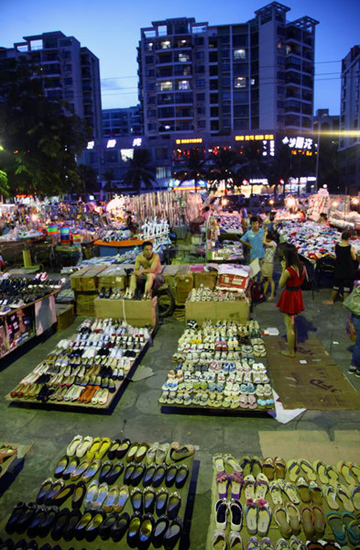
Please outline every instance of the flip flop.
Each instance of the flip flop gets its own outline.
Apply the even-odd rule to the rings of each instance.
[[[273,514],[275,521],[279,528],[281,535],[286,539],[287,539],[291,536],[292,532],[292,530],[288,522],[288,517],[285,508],[281,506],[276,506],[273,512]]]
[[[331,512],[327,514],[327,521],[332,530],[334,536],[337,542],[343,547],[346,543],[346,534],[345,532],[341,514],[337,512]]]
[[[279,479],[285,479],[286,471],[286,464],[283,458],[279,457],[276,457],[274,461],[275,468],[276,472],[276,477]]]
[[[299,476],[301,472],[300,465],[298,461],[294,460],[287,462],[287,470],[289,475],[290,481],[295,482]]]
[[[301,508],[300,512],[301,516],[301,520],[306,538],[311,540],[314,536],[315,531],[314,526],[314,518],[312,508],[308,505],[304,504]]]
[[[310,494],[309,487],[309,486],[306,481],[303,477],[302,477],[297,480],[296,484],[298,492],[303,503],[310,503],[312,499]]]
[[[231,498],[237,500],[241,499],[240,498],[241,489],[243,481],[243,477],[241,473],[238,471],[234,470],[228,479],[229,479],[231,486]]]
[[[234,471],[239,471],[237,472],[243,473],[243,471],[240,465],[232,455],[225,455],[224,458],[224,462],[231,467]]]
[[[323,510],[320,506],[316,505],[312,505],[312,509],[314,521],[314,529],[315,535],[317,539],[321,539],[323,536],[325,531],[326,523],[326,518]]]
[[[316,472],[310,462],[304,459],[300,459],[300,465],[302,470],[310,481],[316,481]]]
[[[337,493],[333,486],[329,484],[324,486],[323,485],[322,490],[323,494],[326,499],[328,505],[331,510],[338,510],[339,508],[339,503],[336,501]]]
[[[319,460],[313,462],[313,466],[316,471],[318,476],[319,476],[321,483],[325,485],[329,483],[330,479],[327,474],[327,466],[323,461]]]
[[[225,472],[225,468],[224,459],[221,455],[217,455],[213,457],[213,462],[216,472]]]
[[[223,472],[217,472],[216,477],[217,489],[218,491],[219,499],[225,499],[227,498],[228,478],[228,477],[225,471],[221,471]]]
[[[317,483],[313,481],[311,481],[309,485],[310,494],[312,499],[313,503],[320,506],[322,505],[322,493],[321,489]]]
[[[271,521],[271,512],[268,502],[263,499],[258,499],[257,503],[258,503],[257,527],[258,536],[262,537],[266,537],[269,530],[270,525]]]
[[[287,519],[292,531],[295,535],[299,534],[301,530],[301,518],[298,510],[294,504],[289,502],[286,505],[286,509]]]
[[[294,504],[300,504],[300,500],[298,496],[294,485],[288,482],[287,483],[282,480],[279,480],[283,482],[278,484],[279,485],[282,491],[286,494],[290,501]]]
[[[269,486],[268,478],[263,473],[259,473],[256,478],[256,485],[255,498],[258,499],[265,499]]]
[[[255,497],[255,479],[253,475],[252,475],[245,476],[244,481],[245,496],[246,500],[253,500]]]
[[[338,484],[336,489],[337,495],[346,511],[350,512],[354,512],[355,510],[354,505],[351,499],[351,496],[348,490],[344,485],[340,484]]]
[[[251,458],[248,456],[244,456],[241,461],[240,464],[240,465],[243,470],[243,475],[246,476],[250,474],[251,472]]]
[[[270,493],[274,506],[282,505],[283,504],[282,497],[282,493],[280,488],[276,480],[274,480],[269,484]]]
[[[358,483],[357,482],[356,478],[352,475],[352,471],[350,465],[350,463],[342,461],[341,461],[337,463],[336,468],[338,470],[339,474],[343,476],[345,480],[348,485],[355,485]]]
[[[270,481],[274,480],[275,476],[275,465],[272,458],[268,457],[263,461],[262,466],[263,472],[266,476],[269,481]]]
[[[248,533],[251,535],[255,535],[257,532],[257,521],[258,511],[257,506],[253,499],[247,499],[247,503],[245,507],[245,519]]]
[[[327,467],[327,475],[330,480],[330,484],[332,484],[335,488],[339,480],[339,474],[336,469],[332,466],[331,465]]]
[[[360,467],[359,465],[354,463],[350,463],[350,466],[352,474],[356,477],[359,484],[360,484]]]
[[[360,510],[360,487],[358,486],[357,486],[353,488],[351,496],[352,497],[352,501],[356,510]]]

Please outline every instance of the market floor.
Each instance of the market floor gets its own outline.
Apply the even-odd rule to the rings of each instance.
[[[111,416],[10,407],[3,398],[21,378],[51,351],[58,340],[71,335],[80,321],[63,332],[58,333],[29,351],[0,372],[0,383],[1,393],[0,412],[1,416],[0,441],[35,445],[26,459],[22,470],[0,498],[0,522],[19,500],[32,501],[42,481],[53,474],[53,469],[72,437],[77,434],[117,438],[127,437],[135,441],[168,441],[177,440],[184,443],[191,443],[197,446],[196,460],[200,460],[190,534],[191,548],[205,549],[210,510],[212,470],[212,456],[216,453],[232,453],[238,457],[242,455],[262,455],[261,434],[268,431],[281,438],[286,434],[302,433],[320,432],[322,439],[334,441],[338,432],[353,432],[355,441],[360,431],[359,410],[307,411],[284,426],[271,418],[221,417],[162,414],[157,400],[171,363],[171,358],[184,327],[184,322],[169,317],[163,324],[155,337],[154,344],[145,355],[143,363],[155,371],[154,376],[139,382],[131,382]],[[317,336],[345,373],[350,361],[350,341],[345,331],[346,320],[348,315],[339,302],[332,307],[323,305],[322,301],[328,297],[329,289],[316,292],[313,300],[310,292],[304,293],[306,310],[297,320],[301,337]],[[259,321],[262,328],[275,325],[284,334],[283,318],[273,301],[254,306],[253,317]],[[360,391],[360,379],[352,376],[350,381]]]

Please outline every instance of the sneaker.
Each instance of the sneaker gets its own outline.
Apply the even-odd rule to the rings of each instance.
[[[356,370],[355,375],[356,377],[360,378],[360,369],[358,370]]]
[[[356,366],[350,365],[348,369],[348,373],[353,374],[355,374],[357,371],[358,370]]]

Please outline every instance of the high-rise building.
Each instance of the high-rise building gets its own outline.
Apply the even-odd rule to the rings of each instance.
[[[67,36],[60,31],[56,31],[25,37],[22,42],[15,43],[13,48],[0,48],[0,59],[26,57],[40,66],[43,77],[43,86],[45,95],[49,98],[61,99],[67,102],[69,111],[76,114],[86,121],[93,130],[93,138],[100,138],[102,134],[101,115],[101,103],[100,82],[99,59],[87,48],[82,46],[76,38]]]
[[[254,19],[244,23],[217,26],[196,22],[194,18],[176,18],[153,22],[151,27],[142,28],[138,51],[139,77],[139,97],[143,118],[145,136],[152,136],[190,133],[230,136],[242,131],[272,130],[310,130],[312,126],[314,87],[314,60],[316,20],[306,16],[291,22],[286,20],[286,14],[291,9],[277,2],[273,2],[256,11]]]
[[[342,61],[341,88],[340,125],[339,155],[340,173],[341,184],[344,190],[359,192],[360,184],[360,137],[359,133],[360,125],[360,46],[358,45],[353,47],[347,55]]]
[[[102,112],[103,137],[117,137],[122,136],[137,135],[141,134],[141,127],[139,110],[139,106],[133,106],[126,108],[122,108],[104,109]]]

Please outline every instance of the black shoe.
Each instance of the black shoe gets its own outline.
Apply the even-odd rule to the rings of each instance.
[[[73,539],[75,533],[75,529],[77,525],[81,519],[83,515],[81,511],[79,509],[75,509],[71,511],[69,515],[68,520],[64,528],[62,533],[62,537],[67,541],[69,541]]]
[[[102,287],[99,294],[99,298],[104,298],[106,293],[106,291],[105,287]]]
[[[164,536],[168,529],[170,522],[169,518],[165,515],[162,515],[157,521],[154,526],[152,539],[152,543],[155,548],[160,548],[163,544],[163,540]]]
[[[127,466],[125,470],[124,476],[124,480],[123,481],[125,485],[131,485],[131,478],[137,466],[138,465],[134,462],[130,462]]]
[[[23,513],[27,508],[27,504],[23,502],[18,502],[15,506],[11,515],[6,525],[5,529],[7,533],[11,534],[17,531],[17,523],[19,519]]]
[[[99,483],[107,482],[108,484],[107,478],[108,474],[110,474],[113,468],[113,464],[109,461],[105,461],[107,462],[104,462],[100,471],[99,478]]]
[[[116,458],[119,459],[123,458],[127,453],[131,445],[131,443],[130,439],[127,438],[123,440],[121,444],[116,451]]]
[[[163,538],[163,546],[165,550],[173,550],[180,538],[182,534],[183,528],[183,524],[181,518],[175,518],[171,523],[168,528]]]
[[[84,482],[81,481],[76,484],[72,497],[72,508],[75,509],[80,509],[81,506],[87,491],[87,490],[86,486]]]
[[[147,550],[150,544],[154,528],[155,521],[151,514],[146,514],[143,518],[141,523],[140,530],[138,536],[138,550]]]
[[[124,469],[124,465],[122,462],[118,462],[113,465],[113,466],[112,470],[108,473],[106,477],[106,481],[108,485],[113,485],[117,480],[122,473]]]
[[[85,530],[85,536],[86,540],[90,542],[94,540],[97,536],[99,531],[99,528],[104,521],[106,517],[106,516],[105,512],[101,511],[96,511],[98,512],[94,512],[93,516],[90,522],[86,525]]]
[[[69,461],[67,466],[63,472],[62,473],[62,478],[66,480],[67,480],[70,478],[70,474],[74,471],[79,464],[79,462],[80,462],[78,457],[74,456]]]
[[[58,479],[61,478],[63,473],[66,469],[69,463],[70,458],[66,455],[64,455],[59,461],[56,467],[55,468],[54,477]]]
[[[152,479],[152,486],[156,488],[160,486],[162,482],[165,477],[166,473],[166,469],[164,465],[158,465]]]
[[[143,476],[146,469],[145,464],[141,463],[137,463],[135,469],[131,475],[130,484],[135,487],[139,484]]]
[[[168,496],[168,490],[165,488],[161,488],[156,494],[155,504],[156,506],[156,515],[159,517],[165,514],[167,507],[169,494]]]
[[[139,513],[135,513],[131,518],[127,533],[127,541],[128,545],[132,548],[134,548],[138,545],[139,535],[141,524],[141,516]]]
[[[116,390],[116,386],[114,382],[113,378],[109,378],[108,381],[108,389],[110,393],[114,393]]]
[[[51,478],[47,478],[42,484],[36,497],[36,503],[39,504],[43,504],[46,497],[54,484],[54,482]]]
[[[143,505],[143,494],[141,489],[137,488],[136,488],[132,490],[130,498],[132,505],[134,513],[138,512],[141,516],[142,515]]]
[[[3,541],[1,539],[0,546],[0,550],[13,550],[14,546],[14,542],[10,538]]]
[[[47,508],[47,512],[46,516],[39,527],[37,531],[37,535],[41,537],[46,537],[50,532],[54,524],[59,513],[59,509],[56,505],[51,507]],[[30,534],[30,532],[28,529],[28,534]]]
[[[14,547],[14,550],[25,550],[27,546],[28,542],[25,539],[21,539],[19,542],[18,541]]]
[[[118,514],[117,512],[113,512],[108,515],[104,521],[99,527],[99,529],[98,533],[101,538],[101,539],[105,541],[109,539],[111,535],[111,531],[115,524],[118,518]]]
[[[112,294],[112,290],[110,287],[105,293],[104,298],[106,299],[110,299],[110,298]]]
[[[149,487],[144,490],[143,494],[144,506],[144,512],[153,514],[154,512],[156,495],[154,490],[150,487]]]
[[[359,378],[360,378],[360,370],[358,370],[355,372],[355,376]]]
[[[130,518],[129,513],[125,512],[120,515],[118,515],[117,519],[114,525],[112,526],[110,534],[111,537],[114,542],[119,542],[127,531],[130,523]]]
[[[174,465],[169,466],[166,471],[165,482],[166,487],[171,487],[175,482],[176,477],[178,473],[178,469],[177,465],[173,464]]]
[[[179,465],[175,480],[175,485],[178,489],[182,488],[185,484],[187,480],[189,473],[189,469],[187,465]]]
[[[85,530],[87,526],[91,521],[93,516],[93,512],[92,511],[88,511],[83,514],[83,515],[79,521],[75,528],[74,533],[76,539],[79,540],[83,539],[85,535]]]
[[[66,485],[65,487],[52,498],[50,504],[53,505],[60,506],[65,503],[66,500],[70,497],[71,497],[74,492],[76,486],[73,482],[73,484]]]
[[[148,486],[152,485],[152,481],[157,468],[158,467],[154,464],[153,464],[146,468],[142,483],[144,487],[148,487]]]
[[[29,526],[33,518],[37,512],[38,510],[38,506],[34,503],[29,503],[24,509],[21,514],[16,523],[15,531],[20,534],[24,533]]]
[[[70,514],[70,510],[68,508],[64,508],[64,509],[60,511],[55,520],[51,533],[51,537],[55,540],[59,540],[62,536],[63,531],[67,524],[69,519]]]
[[[179,510],[181,505],[181,497],[179,493],[175,492],[169,496],[167,507],[167,514],[170,520],[171,519],[175,519],[178,515]]]

